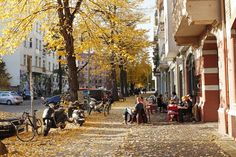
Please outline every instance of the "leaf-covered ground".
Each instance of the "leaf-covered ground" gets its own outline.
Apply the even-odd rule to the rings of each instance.
[[[187,123],[179,124],[175,122],[169,123],[165,122],[165,113],[154,113],[151,118],[152,123],[143,125],[127,125],[123,124],[123,119],[122,114],[125,107],[129,106],[133,106],[134,98],[132,97],[123,102],[118,102],[113,105],[111,113],[106,118],[100,113],[93,113],[86,119],[86,123],[81,127],[70,124],[63,130],[56,129],[52,129],[47,137],[38,136],[34,141],[25,143],[18,141],[15,136],[4,140],[3,141],[9,149],[9,156],[35,156],[33,157],[42,156],[80,156],[93,157],[124,156],[135,157],[139,156],[168,157],[197,157],[201,156],[214,157],[229,156],[216,144],[220,137],[217,133],[217,123]]]

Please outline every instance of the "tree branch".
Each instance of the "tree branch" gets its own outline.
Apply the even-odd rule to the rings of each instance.
[[[83,1],[84,0],[78,0],[76,4],[75,9],[72,13],[72,18],[74,18],[76,13],[80,10],[81,5]]]
[[[60,26],[63,26],[64,25],[65,17],[63,13],[63,5],[61,0],[57,0],[57,2],[59,6],[59,9],[58,7],[57,11],[59,18],[59,22]],[[65,32],[65,30],[60,29],[61,34],[64,34]]]

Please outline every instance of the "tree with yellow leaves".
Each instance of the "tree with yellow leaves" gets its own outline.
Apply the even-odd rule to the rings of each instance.
[[[126,35],[132,34],[135,29],[127,29],[137,18],[138,13],[133,11],[137,5],[141,0],[137,1],[133,0],[129,1],[125,0],[63,0],[12,0],[0,0],[0,19],[1,23],[0,52],[1,56],[8,53],[13,53],[18,46],[25,40],[32,29],[33,24],[39,20],[43,25],[43,30],[45,34],[45,41],[48,45],[48,47],[57,51],[58,56],[61,56],[60,62],[66,65],[68,70],[68,78],[70,93],[73,99],[77,99],[77,91],[79,88],[76,61],[82,52],[92,49],[97,53],[100,53],[110,59],[110,63],[112,71],[113,85],[116,91],[115,69],[116,63],[119,62],[120,56],[127,55],[127,60],[132,60],[132,55],[126,50],[128,46],[124,46],[124,44],[119,44],[124,39]]]
[[[149,81],[150,77],[152,71],[149,57],[148,53],[145,52],[136,56],[136,60],[134,64],[130,65],[129,64],[127,68],[128,74],[128,81],[134,83],[139,86],[144,86],[148,84],[150,80]]]
[[[119,64],[121,70],[124,64],[132,62],[137,54],[150,45],[145,36],[146,31],[139,29],[136,27],[138,23],[142,22],[143,18],[142,14],[141,14],[135,10],[140,3],[141,2],[133,1],[128,3],[124,1],[115,2],[117,3],[110,3],[105,5],[98,3],[94,3],[95,7],[93,7],[84,14],[89,14],[83,24],[87,27],[90,32],[97,32],[92,34],[97,34],[92,36],[94,40],[99,39],[100,43],[96,45],[102,45],[102,47],[96,47],[96,51],[100,51],[103,59],[107,59],[107,61],[110,65],[112,85],[112,91],[114,99],[118,99],[117,85],[116,74],[116,68]],[[127,81],[120,81],[126,85],[126,94],[127,92]],[[121,89],[123,95],[123,86]],[[98,23],[94,21],[102,21]],[[123,76],[123,69],[121,73]]]

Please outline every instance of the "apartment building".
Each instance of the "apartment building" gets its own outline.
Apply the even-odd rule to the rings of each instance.
[[[39,95],[50,95],[56,90],[58,90],[58,81],[57,77],[55,73],[53,73],[55,69],[58,69],[58,65],[57,58],[56,54],[53,52],[49,52],[44,49],[43,40],[43,33],[41,30],[41,26],[40,22],[36,22],[33,26],[32,32],[29,34],[28,39],[23,42],[15,51],[14,53],[9,55],[3,56],[3,60],[6,64],[7,71],[11,76],[10,83],[12,88],[16,88],[18,90],[22,92],[26,91],[27,93],[29,90],[29,79],[27,66],[28,68],[31,64],[34,88],[35,92]],[[67,83],[65,79],[64,81],[65,85]]]
[[[156,42],[158,48],[159,62],[156,66],[155,68],[155,72],[157,76],[157,89],[158,93],[163,94],[167,92],[170,95],[172,91],[176,91],[178,93],[178,74],[180,63],[176,64],[177,63],[174,59],[174,57],[176,57],[178,53],[178,48],[174,40],[172,33],[171,33],[173,29],[173,22],[171,18],[172,14],[172,8],[171,1],[159,0],[156,2],[157,6],[156,19],[157,19],[156,26],[155,34]]]
[[[89,58],[94,54],[91,52],[89,53],[85,53],[81,54],[81,61],[77,61],[78,68],[80,68],[84,67],[81,71],[80,70],[79,77],[79,84],[80,88],[100,88],[109,89],[111,88],[109,84],[110,81],[109,80],[108,82],[109,78],[108,72],[104,71],[100,71],[100,67],[94,65],[90,62],[88,62],[89,61]],[[87,65],[87,62],[89,63]],[[86,64],[85,68],[84,66]]]
[[[236,4],[235,0],[175,0],[171,1],[167,0],[157,0],[157,11],[160,12],[163,7],[168,9],[172,15],[170,16],[164,11],[165,16],[172,22],[172,31],[165,22],[165,17],[164,20],[164,30],[172,35],[177,46],[177,51],[174,53],[167,49],[164,50],[165,54],[173,54],[167,60],[168,66],[167,71],[172,73],[169,74],[170,79],[165,79],[170,86],[173,86],[173,81],[174,79],[174,88],[170,87],[170,91],[175,90],[180,96],[186,94],[192,94],[194,98],[194,104],[198,106],[198,110],[200,115],[200,120],[204,122],[218,122],[219,133],[226,134],[236,139],[236,79],[236,56],[235,58],[236,44]],[[161,63],[167,59],[161,55],[160,56],[160,64],[158,69],[161,69]],[[159,32],[156,36],[160,37],[162,36]],[[172,72],[169,70],[173,67],[175,67]],[[162,80],[161,84],[166,84]],[[166,39],[169,41],[173,39]]]

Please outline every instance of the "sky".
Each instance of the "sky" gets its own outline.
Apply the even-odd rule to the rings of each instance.
[[[155,4],[156,0],[144,0],[144,1],[141,7],[142,9],[142,10],[150,20],[149,23],[140,25],[140,27],[145,29],[149,30],[148,36],[149,34],[149,38],[152,42],[153,38],[154,30],[153,31],[154,27],[154,20],[155,8]]]
[[[143,4],[140,7],[141,9],[146,15],[149,20],[148,23],[143,24],[139,25],[140,28],[147,29],[148,31],[149,40],[152,41],[153,41],[154,35],[154,22],[155,8],[156,0],[144,0]],[[153,49],[151,47],[149,50],[150,56],[152,56]]]

